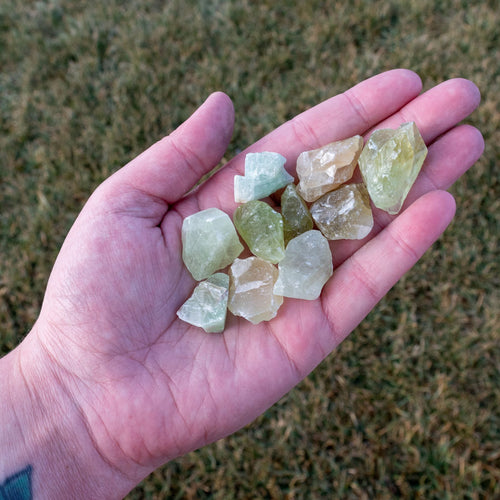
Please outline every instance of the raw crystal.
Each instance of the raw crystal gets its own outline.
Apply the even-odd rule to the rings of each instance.
[[[229,277],[227,274],[223,273],[216,273],[205,280],[208,282],[219,287],[223,287],[227,289],[229,288]]]
[[[292,182],[295,179],[285,170],[284,166],[286,159],[280,154],[273,152],[262,152],[258,153],[248,153],[245,158],[245,176],[240,176],[236,175],[234,178],[234,192],[235,202],[242,203],[263,198],[268,196],[277,190]]]
[[[297,189],[298,193],[308,202],[312,202],[316,200],[324,194],[335,189],[352,177],[354,170],[363,147],[363,138],[357,134],[356,136],[343,140],[334,142],[318,149],[304,152],[300,154],[297,160],[296,172],[299,179],[299,183]]]
[[[397,130],[387,129],[382,129],[374,131],[362,152],[359,161],[361,173],[371,198],[375,206],[386,211],[391,214],[395,214],[399,212],[407,195],[421,168],[427,154],[427,148],[414,122],[402,124]]]
[[[243,248],[232,222],[228,215],[216,208],[210,208],[194,214],[184,219],[182,229],[182,241],[183,245],[182,254],[183,261],[194,278],[199,281],[208,277],[216,271],[228,266],[242,252]]]
[[[251,252],[256,256],[273,263],[277,263],[283,258],[285,249],[284,244],[283,220],[281,215],[264,202],[256,200],[254,200],[238,207],[235,211],[233,217],[236,228],[239,233],[248,246]]]
[[[283,193],[281,199],[281,214],[283,218],[283,222],[285,245],[292,239],[300,234],[313,228],[313,221],[306,204],[297,192],[295,187],[293,184],[289,184]]]
[[[274,294],[273,290],[278,274],[278,270],[272,264],[257,257],[250,257],[246,259],[236,259],[230,268],[230,282],[228,308],[234,315],[243,317],[254,324],[271,319],[275,317],[279,308],[283,302],[283,297],[278,295]]]
[[[229,275],[222,273],[216,273],[204,281],[198,284],[190,298],[185,302],[177,312],[177,316],[182,320],[195,326],[203,328],[207,332],[222,332],[224,329],[227,309],[229,282]]]
[[[279,264],[279,276],[274,288],[274,293],[288,297],[310,300],[318,298],[324,285],[333,273],[332,256],[327,239],[317,230],[310,230],[298,236],[290,241],[286,248],[285,256]]]
[[[345,239],[361,239],[368,235],[373,226],[373,219],[369,196],[366,187],[361,183],[359,184],[351,184],[343,186],[336,190],[328,193],[311,205],[311,214],[321,232],[330,240]]]

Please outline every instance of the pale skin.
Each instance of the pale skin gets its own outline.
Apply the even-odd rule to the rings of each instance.
[[[299,115],[236,156],[205,184],[186,196],[200,178],[220,161],[229,143],[235,114],[228,96],[215,92],[185,123],[106,180],[91,196],[67,236],[51,273],[39,318],[25,340],[0,362],[0,450],[0,482],[28,465],[33,467],[33,498],[120,498],[159,465],[229,434],[253,420],[299,382],[345,338],[448,226],[455,212],[455,201],[445,190],[479,158],[484,147],[480,133],[469,125],[457,125],[479,105],[479,92],[471,82],[461,79],[449,80],[422,94],[419,77],[408,70],[394,70],[375,76]],[[357,134],[368,136],[373,128],[395,128],[406,121],[415,121],[429,148],[428,157],[400,215],[393,217],[375,209],[375,229],[361,242],[331,242],[335,271],[317,301],[286,300],[275,320],[254,325],[229,314],[224,334],[208,334],[179,320],[175,314],[196,284],[182,263],[180,232],[183,218],[204,208],[217,207],[231,215],[236,206],[233,196],[233,175],[243,172],[244,154],[250,151],[276,151],[287,157],[287,170],[293,174],[298,153]]]

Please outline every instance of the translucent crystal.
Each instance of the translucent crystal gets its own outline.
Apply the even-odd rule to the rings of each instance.
[[[283,218],[283,222],[285,245],[292,239],[300,234],[313,228],[313,221],[306,204],[298,194],[294,185],[293,184],[289,184],[283,193],[281,199],[281,214]]]
[[[199,281],[208,277],[218,270],[222,269],[232,263],[235,258],[242,252],[243,248],[232,222],[228,215],[216,208],[210,208],[194,214],[184,219],[182,229],[182,259],[194,278]]]
[[[229,275],[222,273],[216,273],[204,281],[198,284],[190,298],[185,302],[177,312],[177,316],[184,321],[195,326],[203,328],[207,332],[222,332],[224,329],[227,309],[229,282]]]
[[[301,153],[297,160],[296,172],[299,179],[299,183],[297,189],[298,193],[308,202],[313,202],[324,194],[335,189],[352,177],[356,165],[363,146],[363,138],[358,135],[344,140],[333,142],[321,148]]]
[[[240,203],[245,203],[252,200],[257,200],[266,197],[290,183],[295,179],[286,171],[284,167],[286,160],[282,155],[274,152],[261,152],[259,153],[248,153],[245,158],[245,176],[234,176],[234,190],[235,202]]]
[[[223,273],[216,273],[205,280],[208,282],[214,285],[228,289],[229,287],[229,277],[227,274]]]
[[[420,170],[427,154],[427,148],[414,122],[402,124],[397,130],[387,129],[382,129],[374,131],[362,152],[359,161],[361,173],[371,198],[375,206],[386,211],[391,214],[395,214],[400,211],[404,201]]]
[[[366,187],[361,183],[359,184],[351,184],[343,186],[336,190],[326,194],[311,205],[311,214],[318,227],[326,238],[330,240],[345,239],[361,239],[368,235],[373,226],[373,219],[369,196]]]
[[[290,241],[286,248],[285,256],[279,264],[279,276],[274,288],[274,293],[288,297],[310,300],[318,298],[324,285],[333,274],[332,254],[327,239],[317,230],[310,230],[298,236]]]
[[[284,244],[283,221],[282,216],[271,208],[269,205],[262,201],[254,200],[240,206],[235,210],[233,218],[237,230],[246,243],[253,254],[263,259],[273,263],[279,262],[284,257]]]
[[[228,308],[234,315],[243,317],[254,324],[271,319],[276,316],[277,312],[283,301],[283,297],[274,294],[273,290],[278,274],[278,270],[272,264],[257,257],[250,257],[246,259],[236,259],[230,268],[230,282]]]

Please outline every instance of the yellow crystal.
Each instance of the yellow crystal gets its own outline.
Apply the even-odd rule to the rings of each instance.
[[[279,308],[283,302],[283,297],[274,294],[273,289],[278,276],[278,269],[270,263],[257,257],[251,257],[244,259],[236,259],[231,266],[229,272],[230,279],[228,308],[234,315],[243,317],[252,323],[256,324],[262,321],[267,321],[275,317]]]
[[[374,131],[362,152],[359,159],[360,170],[370,196],[375,206],[392,214],[397,214],[401,209],[407,195],[418,175],[427,154],[427,148],[414,122],[402,124],[397,130],[387,129],[382,129]]]
[[[318,227],[325,237],[330,240],[345,239],[361,239],[368,235],[373,226],[373,219],[368,192],[365,186],[361,184],[351,184],[343,186],[336,190],[328,193],[311,205],[311,214]]]
[[[357,134],[356,136],[343,140],[334,142],[317,149],[301,153],[297,160],[296,172],[299,179],[299,183],[297,187],[297,191],[303,199],[309,202],[313,202],[326,193],[332,191],[351,178],[357,164],[358,159],[363,147],[363,138]]]

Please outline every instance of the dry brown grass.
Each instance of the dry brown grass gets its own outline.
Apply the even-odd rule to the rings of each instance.
[[[179,459],[156,471],[131,493],[128,498],[360,498],[491,499],[500,497],[499,374],[499,268],[498,264],[500,124],[499,11],[495,1],[372,1],[330,2],[192,0],[83,2],[79,0],[31,2],[12,1],[0,3],[0,346],[3,353],[10,351],[29,329],[37,315],[50,269],[64,236],[91,190],[114,170],[183,121],[212,90],[224,90],[235,100],[236,128],[227,158],[298,112],[372,74],[394,67],[408,67],[420,73],[426,88],[456,75],[473,79],[483,93],[482,106],[469,120],[481,129],[488,144],[483,158],[453,189],[459,207],[456,222],[417,266],[397,285],[351,337],[304,382],[250,426],[231,437]]]

